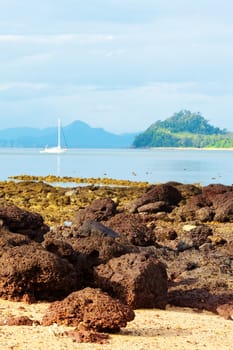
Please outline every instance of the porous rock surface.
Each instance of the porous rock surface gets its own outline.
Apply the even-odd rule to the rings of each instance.
[[[171,211],[173,205],[176,205],[181,201],[182,197],[180,191],[176,188],[169,184],[163,184],[159,185],[155,185],[150,188],[147,192],[140,197],[126,205],[126,208],[129,212],[134,213],[140,211],[140,208],[145,205],[150,203],[150,204],[158,202],[162,202],[163,210],[164,211]],[[155,207],[155,212],[157,212],[159,208]],[[151,208],[150,206],[149,211],[151,211],[152,207]]]
[[[118,300],[114,299],[99,289],[86,288],[84,289],[73,293],[63,300],[52,303],[49,308],[47,314],[45,314],[42,320],[42,325],[46,326],[55,323],[62,325],[78,326],[82,323],[86,327],[91,330],[110,332],[119,331],[121,327],[125,327],[129,321],[133,320],[135,316],[133,311],[130,307],[123,304]]]
[[[122,255],[134,251],[138,251],[137,247],[131,244],[126,240],[119,239],[118,234],[113,230],[99,222],[88,220],[84,221],[82,225],[78,227],[75,225],[70,228],[61,227],[54,231],[46,234],[45,238],[48,240],[54,239],[57,240],[62,240],[68,243],[76,253],[80,253],[84,256],[86,256],[89,261],[93,266],[101,263],[106,262],[113,257],[121,256]]]
[[[44,220],[40,214],[36,213],[29,212],[18,207],[14,205],[7,205],[3,206],[0,206],[0,220],[2,221],[2,225],[6,227],[10,231],[23,234],[36,241],[41,242],[45,233],[49,231],[49,227],[44,224]]]
[[[7,233],[8,239],[6,239],[8,247],[4,246],[1,248],[0,261],[0,296],[7,299],[20,300],[27,296],[29,300],[36,300],[61,298],[69,294],[71,291],[76,290],[79,285],[79,281],[77,279],[77,275],[72,265],[66,260],[59,257],[52,253],[47,251],[38,243],[31,241],[32,242],[19,241],[19,235]],[[5,231],[0,231],[3,236]],[[11,240],[9,237],[11,235]]]
[[[73,223],[77,225],[81,225],[84,221],[88,220],[101,221],[106,220],[110,217],[114,215],[116,212],[116,205],[114,201],[109,198],[101,198],[94,200],[89,206],[84,209],[79,210],[75,215],[73,219]]]
[[[109,219],[104,223],[104,224],[113,230],[118,233],[119,236],[125,239],[130,243],[137,246],[147,246],[155,244],[156,238],[154,233],[152,229],[146,225],[144,221],[142,216],[138,214],[122,213],[118,213]]]
[[[105,264],[102,264],[95,268],[95,280],[98,287],[119,299],[124,303],[133,307],[134,309],[139,308],[151,308],[155,307],[160,308],[165,308],[167,301],[167,275],[165,266],[154,258],[151,254],[142,253],[138,254],[132,253],[130,254],[126,254],[118,258],[113,258]]]

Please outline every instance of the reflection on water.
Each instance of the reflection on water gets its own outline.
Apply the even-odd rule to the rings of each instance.
[[[61,159],[60,155],[57,155],[57,169],[56,176],[60,177],[61,175]]]
[[[0,180],[6,180],[9,176],[26,174],[40,176],[54,175],[62,177],[67,176],[71,177],[100,178],[104,177],[135,181],[145,181],[153,183],[172,181],[176,181],[184,183],[199,183],[203,184],[216,183],[232,184],[233,180],[233,151],[221,151],[161,149],[72,149],[63,154],[56,155],[52,154],[41,154],[38,149],[14,149],[1,148],[0,153],[1,168],[0,175]]]

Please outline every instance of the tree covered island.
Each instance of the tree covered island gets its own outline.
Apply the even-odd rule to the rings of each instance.
[[[183,147],[206,148],[233,148],[233,134],[225,129],[221,129],[213,126],[199,113],[193,113],[187,110],[182,110],[179,112],[174,114],[169,118],[163,121],[160,120],[151,125],[147,130],[137,136],[132,145],[137,148],[144,147]]]

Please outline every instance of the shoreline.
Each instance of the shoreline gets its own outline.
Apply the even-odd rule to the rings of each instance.
[[[233,147],[229,148],[219,148],[209,147],[211,148],[205,147],[201,148],[189,147],[150,147],[147,149],[160,150],[180,150],[184,151],[189,150],[206,151],[233,151]],[[145,147],[144,149],[146,149]]]

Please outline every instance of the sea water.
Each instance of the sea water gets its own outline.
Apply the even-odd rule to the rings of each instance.
[[[138,181],[146,181],[150,183],[163,183],[169,181],[177,181],[183,183],[198,183],[205,185],[212,183],[220,183],[230,185],[233,183],[233,150],[207,150],[185,149],[75,149],[70,149],[66,153],[58,155],[50,154],[42,154],[39,149],[0,148],[0,155],[1,168],[0,175],[0,180],[7,180],[9,176],[13,176],[25,174],[39,176],[53,175],[60,176],[95,178],[101,177]]]

